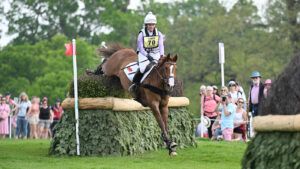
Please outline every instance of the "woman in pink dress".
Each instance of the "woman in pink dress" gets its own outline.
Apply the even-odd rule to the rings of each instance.
[[[10,105],[6,104],[6,100],[5,97],[3,97],[1,98],[0,109],[0,138],[5,138],[6,135],[9,134],[8,118],[10,110],[9,106]]]

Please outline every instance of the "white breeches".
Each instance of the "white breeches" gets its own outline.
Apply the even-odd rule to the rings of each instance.
[[[147,66],[150,62],[146,56],[145,56],[141,53],[138,54],[138,59],[140,71],[141,73],[145,73],[144,72]],[[157,64],[158,62],[158,61],[160,58],[160,53],[150,53],[150,56],[153,57],[154,60]]]

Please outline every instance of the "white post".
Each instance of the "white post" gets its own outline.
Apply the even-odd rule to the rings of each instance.
[[[249,112],[249,118],[250,116],[249,123],[249,130],[250,130],[249,132],[249,136],[251,139],[254,135],[253,128],[253,119],[252,114],[253,113]]]
[[[72,46],[73,52],[72,50],[73,56],[73,66],[74,82],[74,94],[75,104],[74,109],[75,107],[75,112],[76,128],[76,140],[77,150],[77,154],[79,157],[80,153],[80,148],[79,131],[79,119],[78,102],[78,95],[77,78],[77,69],[76,52],[76,42],[74,38],[72,41]]]
[[[221,65],[221,83],[223,87],[225,85],[224,80],[224,68],[225,58],[224,43],[220,42],[219,45],[219,62]]]

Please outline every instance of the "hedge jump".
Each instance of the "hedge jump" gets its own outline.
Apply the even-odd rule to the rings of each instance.
[[[82,156],[87,156],[128,155],[138,154],[153,150],[156,150],[164,147],[160,134],[161,132],[153,115],[150,109],[133,100],[120,98],[107,97],[101,98],[85,98],[79,99],[79,121],[80,125],[79,136],[81,141],[80,148]],[[195,146],[194,127],[192,120],[191,114],[186,106],[189,105],[189,99],[185,97],[170,97],[169,104],[169,121],[168,121],[170,136],[178,145],[178,149],[191,146]],[[55,134],[51,142],[49,153],[53,155],[76,155],[75,130],[74,124],[76,123],[74,112],[74,98],[66,98],[62,104],[65,110],[63,117],[55,127]]]

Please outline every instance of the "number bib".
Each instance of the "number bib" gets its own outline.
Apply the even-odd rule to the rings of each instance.
[[[159,36],[151,36],[149,37],[144,37],[144,48],[154,48],[158,47],[158,42]]]

